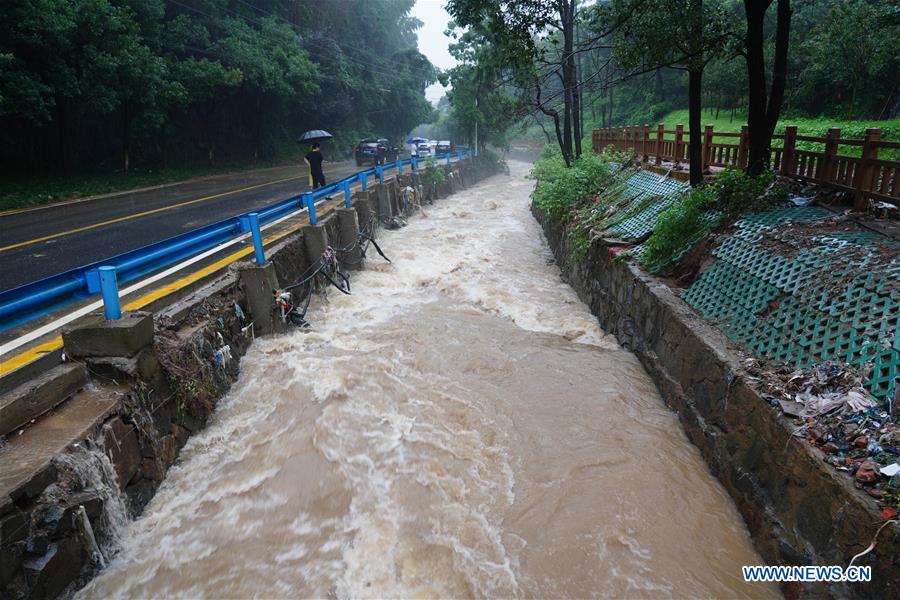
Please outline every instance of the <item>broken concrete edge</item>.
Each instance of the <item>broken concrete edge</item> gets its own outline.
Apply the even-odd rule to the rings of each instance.
[[[873,499],[853,486],[851,480],[824,463],[824,454],[795,438],[793,425],[758,393],[740,363],[738,351],[733,348],[723,333],[700,317],[665,284],[629,263],[615,260],[603,245],[595,242],[584,260],[572,263],[564,226],[550,222],[536,207],[532,207],[565,278],[597,317],[602,327],[636,355],[655,382],[666,404],[677,413],[688,438],[698,447],[710,469],[733,498],[763,559],[774,565],[848,565],[852,557],[868,548],[881,524],[878,507]],[[815,596],[877,598],[900,597],[900,529],[895,523],[881,531],[874,550],[853,564],[872,566],[872,582],[863,584],[788,584],[781,589],[789,596],[801,592]]]
[[[65,447],[98,448],[108,459],[116,481],[77,485],[56,467],[56,456],[49,457],[22,485],[0,499],[0,598],[50,598],[75,592],[100,570],[73,527],[59,525],[74,519],[72,507],[86,505],[87,520],[101,545],[110,535],[104,515],[110,502],[96,490],[111,483],[122,490],[130,513],[136,517],[150,500],[189,437],[204,427],[218,400],[226,394],[239,375],[239,364],[256,334],[244,273],[257,267],[246,261],[190,287],[183,295],[150,305],[152,338],[145,346],[146,336],[129,333],[109,346],[124,356],[99,356],[94,337],[74,333],[93,385],[103,388],[115,385],[119,399],[98,414]],[[303,232],[294,232],[267,249],[268,270],[281,285],[296,281],[318,257],[309,257]],[[361,223],[373,211],[373,194],[357,192],[355,207]],[[453,169],[470,171],[469,182],[494,174],[490,167],[471,162]],[[339,239],[339,219],[332,212],[320,220],[328,239]],[[99,315],[84,322],[96,331]],[[111,326],[102,327],[104,332],[91,334],[105,339]],[[75,404],[63,402],[57,412]],[[270,290],[267,294],[269,305],[273,304]],[[40,428],[41,419],[31,427]],[[147,325],[139,324],[140,333]]]

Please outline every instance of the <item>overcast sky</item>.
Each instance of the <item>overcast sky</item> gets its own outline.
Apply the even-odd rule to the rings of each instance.
[[[453,40],[443,34],[451,18],[444,8],[444,0],[417,0],[410,14],[423,22],[423,26],[418,32],[418,42],[419,50],[437,67],[443,70],[455,66],[456,62],[448,51],[448,45]],[[446,90],[438,83],[426,88],[426,98],[435,105]]]

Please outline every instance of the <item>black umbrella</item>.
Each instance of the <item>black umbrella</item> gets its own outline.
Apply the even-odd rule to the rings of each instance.
[[[299,142],[304,143],[308,143],[321,142],[333,138],[333,135],[323,130],[309,130],[302,135],[299,139]]]

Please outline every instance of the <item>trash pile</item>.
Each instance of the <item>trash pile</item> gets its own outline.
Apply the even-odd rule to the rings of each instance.
[[[900,505],[900,431],[896,398],[886,406],[876,403],[863,387],[864,378],[854,369],[840,362],[824,362],[807,369],[794,370],[787,366],[762,362],[754,358],[746,358],[743,364],[757,388],[772,405],[779,407],[786,416],[795,420],[795,436],[803,438],[823,452],[825,461],[852,477],[858,487],[876,499],[883,508],[881,519],[888,520],[897,516]]]

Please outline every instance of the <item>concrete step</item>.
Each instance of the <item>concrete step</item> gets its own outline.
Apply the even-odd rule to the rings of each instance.
[[[85,366],[79,363],[62,364],[19,386],[0,397],[0,435],[6,435],[53,408],[75,393],[85,385],[87,378]]]
[[[55,480],[56,475],[52,465],[52,459],[56,454],[64,451],[71,443],[83,440],[92,435],[107,418],[118,409],[123,394],[124,388],[100,388],[90,384],[57,409],[41,418],[33,425],[23,430],[20,435],[11,436],[0,449],[0,515],[4,514],[13,502],[23,496],[30,498],[36,497],[47,485]]]

